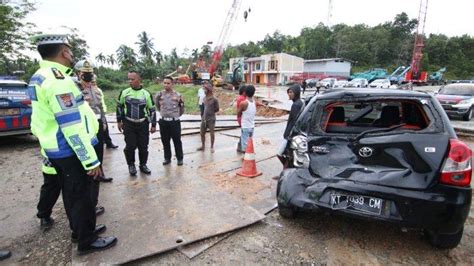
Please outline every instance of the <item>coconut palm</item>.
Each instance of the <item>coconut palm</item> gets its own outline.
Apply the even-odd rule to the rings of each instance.
[[[114,64],[115,66],[116,61],[114,56],[115,55],[112,54],[108,55],[106,59],[107,63],[113,66]]]
[[[106,57],[102,52],[98,54],[95,58],[97,62],[102,63],[106,63]]]
[[[147,61],[152,61],[153,53],[155,51],[153,41],[152,43],[153,38],[150,38],[147,33],[144,31],[138,35],[139,41],[134,44],[140,45],[139,46],[139,54],[143,56]]]
[[[126,69],[130,67],[136,63],[137,61],[136,56],[137,56],[133,48],[129,47],[125,45],[121,45],[117,50],[117,60],[119,64],[122,69]]]
[[[161,62],[163,61],[163,55],[160,51],[156,51],[154,55],[156,61],[158,65],[162,63]]]

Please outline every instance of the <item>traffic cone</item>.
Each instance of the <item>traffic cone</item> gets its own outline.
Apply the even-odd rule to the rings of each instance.
[[[262,175],[262,173],[257,171],[253,143],[251,136],[248,140],[246,149],[244,157],[243,164],[241,170],[237,172],[237,175],[252,178],[257,176]]]

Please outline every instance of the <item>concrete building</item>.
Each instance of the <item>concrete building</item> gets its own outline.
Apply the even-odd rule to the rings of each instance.
[[[332,76],[349,77],[351,70],[351,61],[343,58],[330,58],[326,59],[320,59],[304,60],[304,73],[311,74],[315,74],[327,76]]]
[[[277,53],[273,54],[268,54],[257,57],[248,58],[244,60],[244,78],[246,83],[259,84],[280,85],[284,85],[289,79],[289,77],[297,73],[302,73],[304,66],[304,59],[299,57],[284,53]],[[235,61],[239,60],[241,58],[231,58],[228,65],[233,66]]]

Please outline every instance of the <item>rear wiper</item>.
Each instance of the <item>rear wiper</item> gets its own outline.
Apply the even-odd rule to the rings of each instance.
[[[401,123],[403,124],[396,125],[388,128],[374,129],[364,131],[359,134],[355,137],[354,141],[358,141],[363,137],[368,134],[372,133],[383,132],[389,132],[404,126],[407,124],[405,123]]]

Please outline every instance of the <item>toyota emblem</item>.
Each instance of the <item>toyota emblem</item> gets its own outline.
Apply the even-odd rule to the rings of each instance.
[[[359,149],[359,155],[362,157],[366,158],[372,156],[374,150],[372,148],[368,147],[361,147],[363,148]]]

